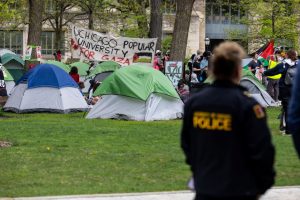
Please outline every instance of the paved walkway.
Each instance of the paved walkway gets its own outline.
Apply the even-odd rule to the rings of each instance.
[[[14,200],[192,200],[194,196],[193,192],[187,191],[178,191],[174,192],[166,192],[144,193],[136,193],[118,194],[96,195],[88,195],[66,196],[62,196],[40,197],[16,198]],[[294,187],[276,187],[268,191],[260,200],[300,200],[300,186],[296,186]]]

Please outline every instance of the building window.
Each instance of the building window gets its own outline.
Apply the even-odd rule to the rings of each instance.
[[[211,24],[213,21],[212,8],[212,4],[207,4],[206,7],[206,15],[205,13],[206,17],[206,23],[207,23]]]
[[[219,24],[220,22],[220,5],[218,4],[212,4],[213,8],[212,7],[213,14],[212,12],[213,16],[213,24]]]
[[[222,13],[221,19],[221,23],[224,24],[229,24],[230,22],[230,9],[229,5],[222,5],[222,10],[220,11],[222,11],[221,15]]]
[[[53,12],[55,9],[55,5],[53,1],[54,0],[46,0],[45,3],[44,8],[46,13]]]
[[[51,31],[43,31],[41,35],[41,40],[42,54],[45,55],[52,55],[56,52],[55,45],[55,32]],[[60,49],[63,55],[64,53],[64,39],[61,43],[61,47]],[[63,39],[64,37],[64,33],[62,37]]]
[[[0,31],[0,48],[3,48],[8,49],[16,53],[17,54],[22,54],[23,50],[23,32],[21,31]]]

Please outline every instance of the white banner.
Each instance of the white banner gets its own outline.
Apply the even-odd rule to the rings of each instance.
[[[168,61],[166,62],[165,71],[165,75],[170,79],[174,86],[177,86],[179,80],[183,78],[182,76],[183,74],[183,63],[180,61]]]
[[[129,65],[135,62],[147,62],[152,63],[154,57],[156,46],[157,38],[137,38],[119,37],[115,37],[90,30],[78,27],[71,25],[72,36],[71,40],[72,56],[74,58],[82,58],[82,56],[89,60],[96,60],[100,61],[111,60],[119,63],[122,65]]]

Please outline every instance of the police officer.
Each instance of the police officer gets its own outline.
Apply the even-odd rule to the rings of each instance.
[[[187,164],[190,165],[194,180],[194,185],[196,192],[196,200],[247,200],[258,199],[260,195],[265,193],[274,183],[275,172],[273,167],[274,161],[274,148],[271,142],[270,132],[267,125],[265,111],[254,99],[250,97],[246,90],[238,85],[241,77],[241,69],[242,59],[245,54],[243,49],[236,43],[232,42],[224,42],[217,47],[211,60],[210,70],[215,79],[213,84],[203,89],[192,97],[186,104],[184,110],[184,117],[181,135],[181,145],[185,154]]]

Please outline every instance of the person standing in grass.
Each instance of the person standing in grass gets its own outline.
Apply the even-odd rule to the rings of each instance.
[[[272,76],[276,75],[281,74],[281,78],[279,80],[279,98],[281,101],[282,106],[283,110],[283,117],[285,122],[289,121],[288,120],[288,116],[287,112],[291,95],[291,90],[293,82],[292,80],[294,76],[289,74],[297,69],[297,61],[298,63],[297,56],[297,52],[294,50],[289,50],[286,55],[286,59],[281,63],[280,63],[273,68],[268,70],[263,73],[264,76]],[[288,125],[287,123],[284,131],[284,128],[281,130],[286,132],[283,133],[288,135],[290,134],[289,130]]]
[[[196,200],[256,200],[270,188],[274,183],[275,172],[273,167],[274,163],[274,148],[271,142],[271,136],[267,124],[265,111],[256,100],[253,99],[246,90],[239,85],[242,72],[242,58],[246,55],[241,46],[234,42],[224,42],[215,49],[212,56],[210,70],[215,78],[215,82],[210,86],[206,87],[189,99],[185,105],[183,124],[181,134],[181,146],[186,157],[187,164],[190,165],[194,181],[194,186],[196,193]]]
[[[0,62],[0,106],[3,106],[5,103],[7,99],[7,94],[6,85],[4,79],[3,66]]]
[[[300,63],[298,63],[297,66],[298,70],[296,75],[295,80],[293,84],[292,94],[290,104],[288,110],[288,125],[291,135],[292,133],[294,144],[295,146],[299,157],[300,159],[300,70],[299,72]]]

